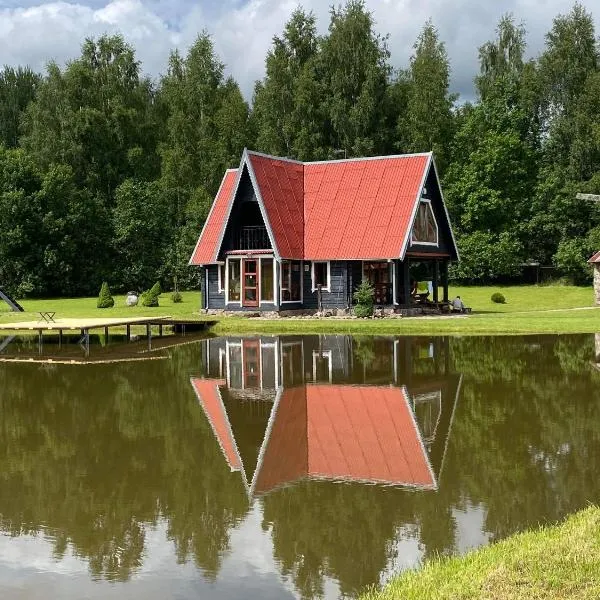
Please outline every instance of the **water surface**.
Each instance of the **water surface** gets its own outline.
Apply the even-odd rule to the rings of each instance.
[[[207,339],[148,353],[145,343],[90,349],[90,359],[115,357],[122,362],[94,364],[0,363],[0,595],[5,600],[49,598],[306,598],[354,596],[367,585],[384,582],[391,574],[432,556],[460,553],[538,524],[555,521],[591,502],[600,502],[600,378],[593,335],[466,338],[295,336]],[[35,357],[35,345],[7,346],[1,356]],[[71,345],[67,355],[74,358],[80,351]],[[48,344],[41,354],[57,354]],[[150,355],[158,360],[129,360]]]

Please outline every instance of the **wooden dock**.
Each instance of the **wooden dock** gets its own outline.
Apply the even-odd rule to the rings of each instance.
[[[103,330],[107,341],[111,328],[125,328],[127,342],[131,340],[131,330],[133,326],[146,328],[146,335],[148,342],[148,349],[151,349],[152,333],[152,326],[158,326],[158,336],[162,337],[164,327],[171,326],[174,331],[186,334],[186,328],[190,331],[204,331],[217,321],[199,321],[180,319],[174,319],[168,316],[97,318],[58,318],[53,320],[23,321],[0,323],[0,333],[14,334],[34,332],[38,333],[39,347],[39,353],[42,353],[44,334],[50,334],[57,333],[59,346],[62,346],[64,333],[78,332],[80,336],[79,343],[84,349],[87,357],[89,354],[90,330]],[[0,350],[10,343],[12,337],[5,341]]]

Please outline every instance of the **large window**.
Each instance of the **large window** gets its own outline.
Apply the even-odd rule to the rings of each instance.
[[[430,201],[423,199],[420,202],[414,224],[411,237],[411,242],[417,244],[423,244],[438,245],[438,229],[437,225]]]
[[[273,260],[270,258],[261,260],[261,302],[274,302],[274,287],[273,264]]]
[[[301,280],[302,274],[300,261],[281,261],[281,268],[280,284],[281,294],[281,302],[297,302],[301,301]]]
[[[320,285],[323,291],[330,292],[330,262],[312,262],[312,292],[316,291]]]
[[[231,260],[230,258],[229,262],[228,285],[228,302],[239,302],[241,298],[240,260]]]

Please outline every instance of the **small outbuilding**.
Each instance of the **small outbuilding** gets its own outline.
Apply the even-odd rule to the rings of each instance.
[[[600,251],[598,251],[589,259],[588,263],[592,265],[594,270],[594,286],[595,300],[597,305],[600,305]]]
[[[375,305],[393,310],[407,308],[417,299],[415,282],[428,281],[430,290],[426,301],[434,304],[448,302],[448,264],[458,259],[458,252],[443,197],[433,155],[428,153],[305,163],[245,150],[239,167],[226,172],[189,264],[203,266],[203,309],[268,311],[347,308],[351,305],[354,290],[365,278],[373,285]]]

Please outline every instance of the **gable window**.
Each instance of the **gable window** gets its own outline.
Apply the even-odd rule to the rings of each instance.
[[[301,301],[301,265],[300,261],[289,261],[283,260],[281,264],[280,286],[281,292],[281,302],[297,302]]]
[[[226,267],[225,263],[217,264],[218,268],[218,291],[219,293],[223,293],[225,289],[226,273]]]
[[[322,290],[323,291],[330,292],[330,262],[312,262],[312,290],[313,292],[317,290],[320,285]]]
[[[438,245],[438,229],[437,224],[430,200],[425,199],[421,199],[417,212],[411,236],[411,243],[415,244]]]

